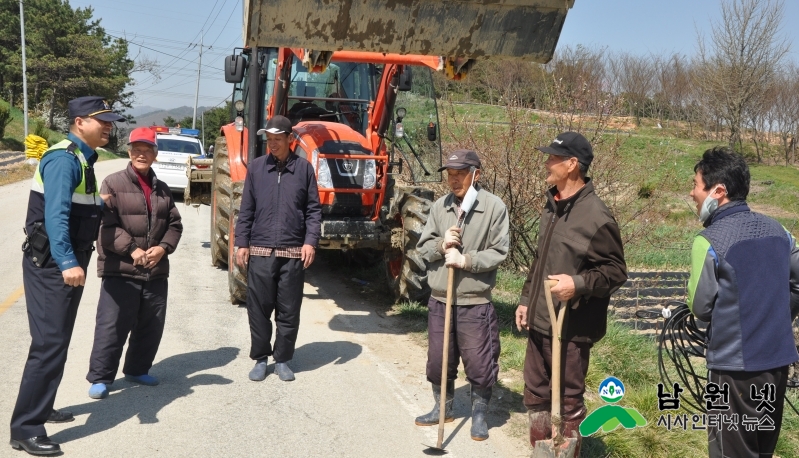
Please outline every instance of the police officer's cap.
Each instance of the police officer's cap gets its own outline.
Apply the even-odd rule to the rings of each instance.
[[[68,101],[69,118],[73,119],[77,117],[93,117],[99,120],[109,122],[115,122],[126,121],[125,118],[113,112],[110,105],[103,97],[95,96],[85,96]]]

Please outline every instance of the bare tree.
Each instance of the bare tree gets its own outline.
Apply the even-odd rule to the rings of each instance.
[[[785,165],[789,165],[795,159],[796,139],[797,132],[799,132],[799,69],[794,65],[790,65],[778,78],[776,83],[774,92],[775,96],[772,108],[776,126],[776,130],[779,134],[784,153]]]
[[[650,115],[648,111],[650,98],[653,94],[656,80],[655,75],[655,67],[649,58],[625,53],[611,60],[611,67],[614,72],[615,79],[619,92],[624,95],[628,105],[629,115],[635,117],[636,125],[640,125],[642,117]]]
[[[724,0],[722,4],[721,21],[713,23],[709,44],[700,36],[698,40],[698,62],[697,82],[710,111],[716,112],[729,131],[728,140],[731,147],[742,146],[742,132],[744,128],[746,112],[772,85],[780,65],[789,48],[789,44],[779,32],[784,10],[783,0]]]

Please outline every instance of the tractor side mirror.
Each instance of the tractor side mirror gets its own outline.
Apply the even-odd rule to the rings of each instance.
[[[401,74],[400,75],[399,80],[398,91],[411,91],[412,87],[412,69],[409,65],[405,65]]]
[[[225,79],[226,83],[230,83],[237,84],[243,82],[245,67],[245,60],[243,56],[239,54],[240,55],[230,55],[225,58]]]

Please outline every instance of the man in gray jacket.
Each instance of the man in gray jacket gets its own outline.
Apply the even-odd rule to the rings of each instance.
[[[448,362],[446,398],[446,422],[453,422],[452,408],[454,396],[454,383],[460,358],[471,386],[472,414],[471,438],[481,442],[489,437],[485,417],[493,386],[498,379],[500,347],[497,316],[491,301],[491,292],[496,282],[497,269],[506,258],[509,248],[509,226],[506,207],[500,199],[475,184],[479,179],[481,162],[476,152],[469,150],[458,150],[450,154],[445,165],[438,171],[446,170],[448,183],[452,192],[437,200],[432,209],[417,247],[428,265],[428,282],[432,292],[429,302],[427,379],[431,382],[436,403],[431,412],[416,418],[416,425],[429,426],[438,424],[440,399],[446,299],[449,266],[456,268],[455,285]],[[461,205],[468,193],[477,197],[468,214],[462,215]],[[459,218],[463,218],[462,228],[458,228]]]

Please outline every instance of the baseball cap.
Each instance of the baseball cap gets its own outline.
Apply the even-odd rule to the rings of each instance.
[[[537,149],[544,153],[553,155],[569,157],[575,157],[581,163],[585,165],[590,165],[593,159],[593,151],[591,146],[587,139],[579,133],[570,131],[562,133],[547,147],[537,147]]]
[[[289,119],[280,115],[276,115],[269,119],[265,128],[258,130],[257,133],[259,135],[266,133],[278,134],[283,133],[288,134],[292,132],[292,125]]]
[[[152,145],[157,147],[156,138],[156,134],[154,130],[148,127],[140,127],[131,131],[129,136],[129,140],[128,144],[131,144],[135,142],[140,142]]]
[[[127,121],[125,118],[113,112],[110,105],[103,97],[95,96],[86,96],[73,99],[68,102],[68,111],[70,119],[81,117],[90,116],[102,121],[111,122]]]
[[[476,152],[472,150],[462,149],[454,151],[448,155],[444,165],[438,169],[439,173],[446,169],[463,169],[471,167],[481,168],[481,162]]]

